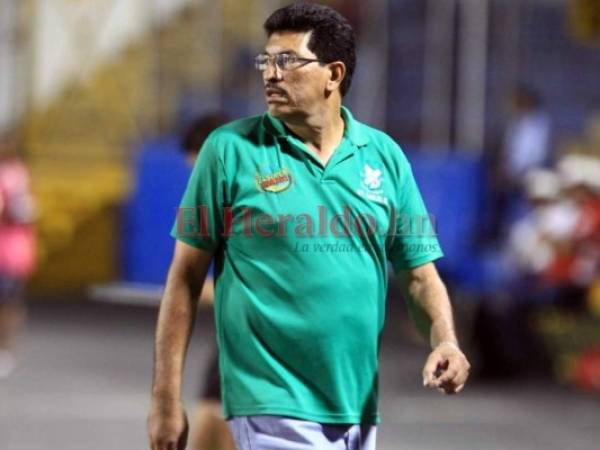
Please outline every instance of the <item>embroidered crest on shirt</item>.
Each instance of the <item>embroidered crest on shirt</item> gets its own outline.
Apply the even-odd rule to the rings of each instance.
[[[363,183],[368,189],[374,190],[380,188],[382,183],[381,176],[382,178],[382,173],[381,169],[374,168],[365,163],[362,174],[363,179]]]
[[[356,190],[357,194],[364,198],[384,205],[388,205],[388,199],[384,194],[382,187],[383,181],[384,181],[383,170],[379,163],[372,162],[366,162],[361,173],[361,188]]]
[[[291,186],[292,180],[291,175],[288,169],[284,168],[273,172],[264,174],[255,174],[255,182],[258,189],[264,192],[279,193],[287,189]]]

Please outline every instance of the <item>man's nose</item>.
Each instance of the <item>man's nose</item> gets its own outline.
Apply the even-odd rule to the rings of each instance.
[[[263,76],[266,82],[267,81],[279,80],[283,77],[282,76],[281,72],[273,60],[270,60],[267,65],[267,68],[263,71]]]

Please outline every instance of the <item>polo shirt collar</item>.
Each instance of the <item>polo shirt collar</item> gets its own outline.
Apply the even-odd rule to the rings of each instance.
[[[359,147],[367,145],[369,142],[369,138],[360,125],[353,117],[349,109],[343,106],[341,108],[341,115],[345,123],[345,127],[344,136],[350,140],[355,146]],[[290,134],[281,120],[271,115],[268,112],[263,115],[263,125],[266,131],[275,137],[288,138]]]
[[[354,119],[349,109],[343,106],[341,108],[341,114],[346,126],[345,129],[345,135],[355,146],[359,147],[367,145],[370,141],[368,136],[363,129],[360,123],[355,120]]]

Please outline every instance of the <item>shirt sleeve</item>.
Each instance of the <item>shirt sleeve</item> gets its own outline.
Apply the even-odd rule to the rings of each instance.
[[[209,136],[201,150],[195,164],[182,199],[177,210],[176,219],[171,231],[171,236],[189,245],[209,251],[215,251],[223,238],[224,203],[226,183],[226,178],[223,164],[215,141]]]
[[[412,172],[411,166],[400,149],[397,150],[401,153],[400,175],[397,192],[397,209],[392,211],[392,224],[387,245],[387,257],[391,262],[395,273],[401,270],[411,269],[443,257],[443,253],[437,238],[435,218],[429,215]]]

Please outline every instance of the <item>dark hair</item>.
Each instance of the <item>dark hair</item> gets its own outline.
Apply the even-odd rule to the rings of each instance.
[[[182,150],[187,154],[197,154],[200,150],[204,142],[210,133],[215,129],[227,122],[228,120],[225,114],[220,112],[215,112],[201,116],[191,122],[182,135],[181,144]]]
[[[536,89],[529,85],[523,83],[519,83],[514,89],[513,93],[513,97],[514,101],[518,107],[527,110],[535,110],[543,107],[543,102],[542,98],[540,94]]]
[[[317,57],[321,61],[325,63],[340,61],[346,65],[346,74],[340,86],[341,95],[344,96],[349,91],[356,63],[355,37],[353,29],[347,20],[339,13],[330,7],[306,2],[298,2],[275,11],[266,21],[263,26],[269,38],[274,32],[287,31],[313,31],[307,46]]]

